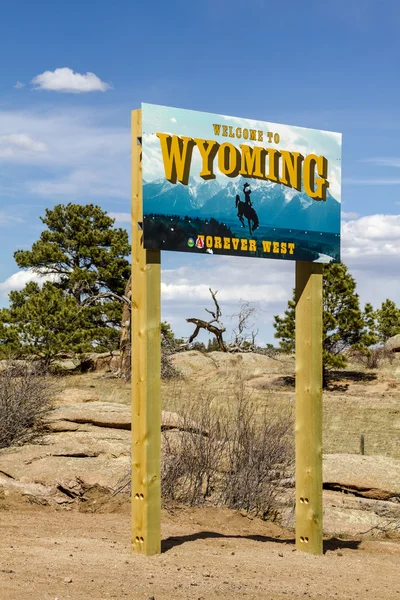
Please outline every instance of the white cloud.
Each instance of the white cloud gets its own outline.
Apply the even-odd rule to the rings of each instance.
[[[394,157],[376,157],[374,158],[364,159],[359,162],[368,163],[370,163],[381,166],[398,167],[396,168],[400,167],[400,158]]]
[[[26,86],[25,85],[25,84],[19,81],[17,81],[15,85],[13,87],[16,89],[20,89]]]
[[[19,223],[23,222],[23,219],[19,217],[13,216],[4,211],[0,211],[0,225],[6,224],[9,223]]]
[[[112,170],[107,169],[103,172],[87,169],[77,169],[72,171],[66,176],[57,178],[42,180],[35,180],[28,182],[26,186],[29,193],[40,196],[47,197],[91,196],[100,197],[113,197],[128,198],[128,191],[118,178],[113,181],[113,174]]]
[[[95,196],[111,196],[129,198],[130,188],[130,132],[128,127],[107,126],[97,123],[97,119],[103,120],[108,116],[107,112],[81,109],[77,110],[66,109],[62,112],[49,110],[12,111],[0,109],[0,155],[3,161],[13,165],[28,165],[36,167],[13,175],[13,187],[15,191],[25,195],[27,191],[40,195],[54,194],[60,196],[72,195],[76,198]]]
[[[341,218],[344,220],[353,220],[359,218],[359,213],[353,212],[346,212],[342,211],[341,214]]]
[[[108,214],[111,218],[115,219],[116,224],[126,223],[130,224],[132,219],[131,217],[131,213],[119,212],[109,212]]]
[[[342,182],[348,185],[372,185],[370,186],[379,185],[400,185],[400,178],[390,178],[368,179],[361,179],[345,178]]]
[[[0,282],[0,296],[7,296],[12,291],[18,291],[23,289],[26,284],[33,281],[39,283],[43,283],[46,281],[56,281],[56,275],[41,276],[32,272],[33,271],[29,269],[24,271],[20,270],[8,277],[4,282]]]
[[[53,71],[46,71],[33,78],[31,82],[34,86],[34,89],[41,90],[54,91],[68,93],[84,93],[96,91],[104,92],[111,88],[110,84],[104,82],[97,76],[93,73],[89,72],[82,74],[75,72],[69,68],[65,67],[56,69]]]
[[[46,144],[38,140],[35,140],[31,135],[24,133],[14,133],[6,135],[0,135],[0,157],[10,159],[22,154],[23,155],[30,155],[34,153],[41,153],[46,152],[47,148]]]

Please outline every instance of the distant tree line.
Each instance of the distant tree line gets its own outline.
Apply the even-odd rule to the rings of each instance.
[[[89,351],[103,352],[116,350],[120,343],[122,310],[131,304],[125,295],[130,274],[129,256],[131,251],[128,234],[124,229],[115,227],[115,221],[104,211],[94,204],[80,205],[69,204],[47,209],[41,219],[45,228],[30,250],[17,250],[14,257],[18,266],[31,272],[36,280],[27,283],[23,289],[9,293],[9,307],[0,310],[0,357],[25,357],[30,354],[40,358],[48,365],[61,353],[83,354]],[[331,368],[341,368],[346,365],[349,352],[355,350],[368,356],[373,347],[384,343],[391,337],[400,333],[400,310],[392,300],[388,299],[375,311],[370,303],[361,309],[355,281],[343,263],[324,265],[323,332],[324,372]],[[235,343],[225,346],[248,351],[275,351],[271,343],[261,349],[257,346],[254,332],[246,333],[249,318],[256,322],[254,309],[245,303],[237,316],[239,325],[235,333]],[[292,297],[284,314],[274,317],[275,337],[280,340],[279,351],[293,352],[295,344],[295,296]],[[162,323],[162,343],[164,356],[183,349],[196,349],[204,352],[221,349],[221,344],[212,335],[207,345],[197,339],[190,344],[176,338],[169,324]]]

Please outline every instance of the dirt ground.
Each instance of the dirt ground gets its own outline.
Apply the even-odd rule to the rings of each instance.
[[[297,600],[301,598],[353,600],[357,599],[392,600],[400,597],[400,540],[326,539],[324,556],[312,556],[295,550],[293,533],[278,526],[223,509],[199,509],[177,508],[162,512],[162,554],[152,557],[131,554],[129,503],[106,513],[86,513],[35,507],[22,503],[0,509],[0,597],[5,600],[104,600],[109,598],[134,600],[189,599],[197,600],[230,599]]]
[[[106,504],[94,512],[94,504],[89,502],[91,510],[66,509],[38,506],[25,497],[16,497],[0,489],[0,600],[104,600],[110,598],[136,600],[203,600],[226,599],[297,600],[305,598],[318,600],[400,600],[400,536],[374,538],[373,534],[325,539],[324,556],[314,556],[296,551],[293,531],[225,509],[176,507],[162,512],[162,554],[149,558],[131,553],[130,501],[120,495]],[[358,453],[360,433],[364,433],[366,454],[400,458],[399,427],[400,356],[396,361],[375,372],[349,370],[340,373],[324,396],[324,452],[329,453]],[[219,354],[210,366],[193,363],[186,379],[163,384],[163,409],[179,412],[188,399],[206,395],[215,397],[216,405],[232,401],[238,385],[237,372],[244,378],[246,391],[258,405],[272,415],[285,411],[289,414],[294,409],[293,358],[273,362],[270,370],[254,368],[247,376],[236,363],[225,366]],[[74,375],[57,380],[57,386],[68,395],[70,388],[79,388],[96,395],[91,400],[130,404],[130,386],[95,373],[82,376]],[[336,534],[346,529],[340,520]]]

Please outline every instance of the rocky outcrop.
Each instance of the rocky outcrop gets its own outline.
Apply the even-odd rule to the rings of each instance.
[[[323,474],[324,489],[347,492],[361,497],[382,500],[387,500],[393,498],[400,498],[400,461],[386,456],[370,456],[342,454],[324,455]]]
[[[388,339],[386,343],[385,344],[385,349],[390,352],[400,352],[400,334],[398,334]]]
[[[77,499],[86,500],[89,492],[95,487],[111,493],[130,472],[131,428],[131,415],[130,406],[108,402],[100,402],[87,396],[92,392],[70,388],[65,390],[62,395],[67,404],[57,405],[48,415],[46,421],[46,433],[38,443],[0,450],[0,487],[7,493],[18,493],[40,504],[70,504]],[[161,429],[171,435],[175,432],[195,431],[199,429],[196,423],[184,419],[175,412],[162,411]],[[68,403],[72,398],[80,398],[81,402]]]

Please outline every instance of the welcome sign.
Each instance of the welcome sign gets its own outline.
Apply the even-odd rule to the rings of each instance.
[[[149,249],[273,258],[325,263],[340,260],[341,152],[341,135],[336,133],[147,104],[142,104],[142,150],[144,247]]]

